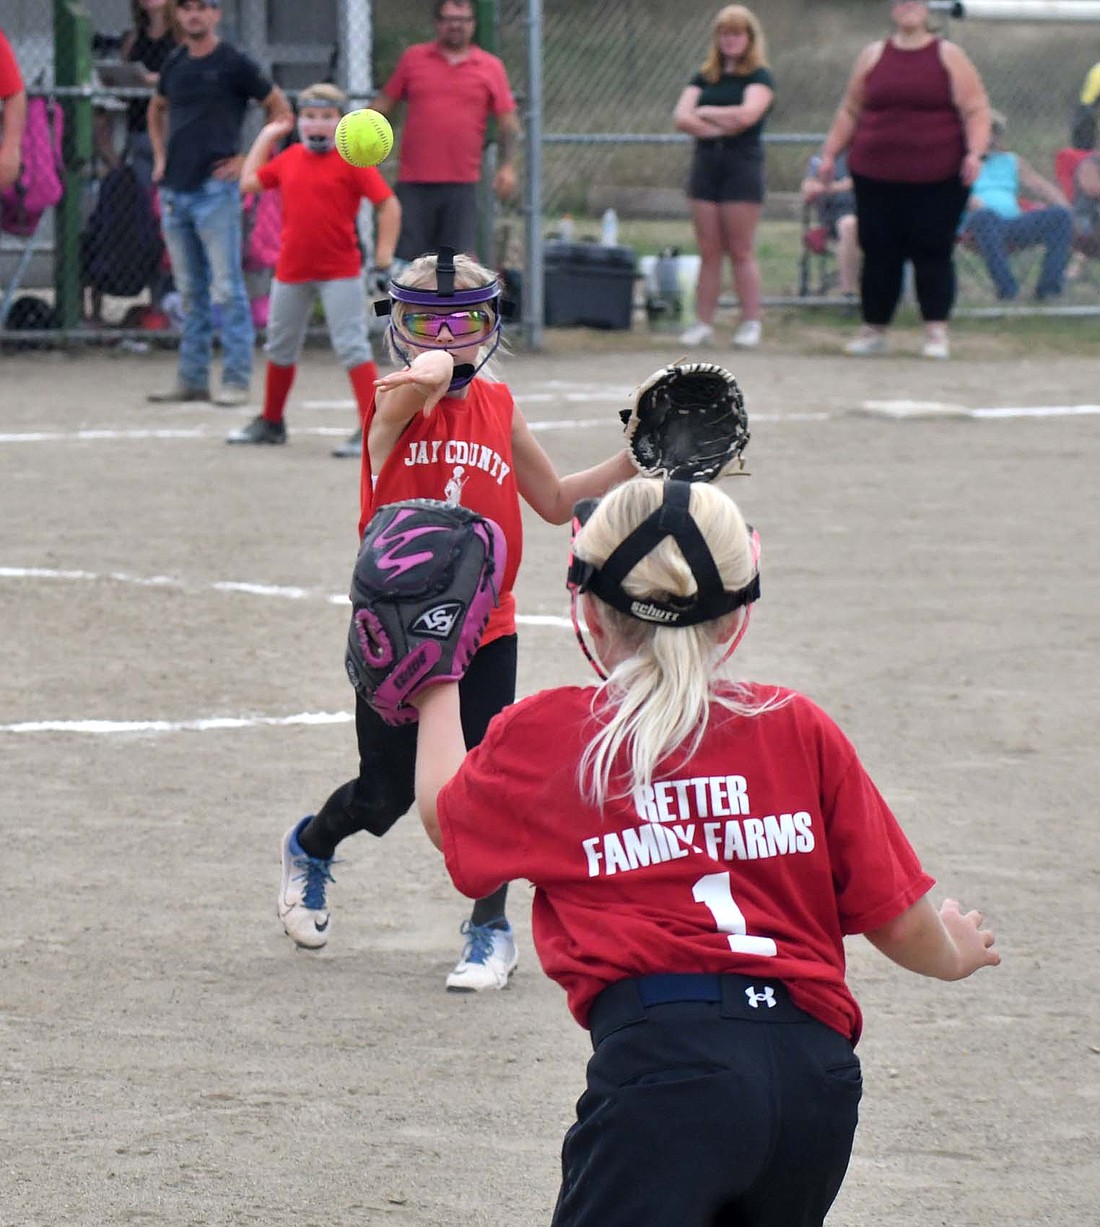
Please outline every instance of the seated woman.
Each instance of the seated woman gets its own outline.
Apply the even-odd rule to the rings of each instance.
[[[838,155],[832,180],[826,185],[819,176],[821,157],[820,150],[810,158],[800,190],[803,201],[815,209],[819,224],[836,243],[837,267],[839,275],[839,291],[845,298],[858,296],[861,253],[859,244],[854,192],[845,154]]]
[[[1064,193],[1036,171],[1023,158],[1006,150],[1007,121],[1003,115],[993,110],[990,148],[973,187],[960,233],[973,239],[985,261],[1000,300],[1012,300],[1018,296],[1020,287],[1008,258],[1010,250],[1044,243],[1046,248],[1035,293],[1035,298],[1041,300],[1061,294],[1072,241],[1072,218]],[[1048,201],[1049,207],[1024,211],[1018,201],[1021,190],[1033,198]]]

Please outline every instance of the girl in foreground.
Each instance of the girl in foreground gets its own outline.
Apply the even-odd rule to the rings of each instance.
[[[579,508],[570,583],[591,634],[603,684],[544,691],[513,705],[494,720],[479,747],[465,754],[456,683],[422,691],[415,792],[424,824],[459,891],[477,898],[518,877],[534,883],[533,931],[543,969],[567,991],[571,1012],[593,1037],[587,1085],[563,1147],[563,1178],[553,1227],[805,1227],[822,1222],[846,1174],[862,1088],[856,1044],[862,1017],[844,979],[843,936],[860,932],[901,967],[942,980],[957,980],[1001,961],[980,915],[948,899],[937,912],[928,898],[931,880],[840,729],[806,697],[775,687],[723,680],[719,667],[739,643],[758,592],[758,540],[733,502],[714,486],[636,479]]]

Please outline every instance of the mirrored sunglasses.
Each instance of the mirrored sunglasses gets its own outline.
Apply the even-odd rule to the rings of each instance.
[[[488,334],[495,325],[495,313],[483,306],[450,312],[406,311],[400,318],[400,329],[411,338],[423,342],[442,342],[480,339]]]

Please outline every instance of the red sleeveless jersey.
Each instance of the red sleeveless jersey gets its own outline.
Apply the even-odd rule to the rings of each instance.
[[[444,397],[427,418],[420,412],[409,422],[373,483],[366,440],[370,418],[364,432],[361,496],[360,538],[376,507],[410,498],[428,498],[461,504],[495,521],[503,530],[507,546],[507,559],[498,607],[492,611],[481,644],[515,632],[515,602],[512,590],[522,554],[522,523],[512,450],[513,397],[506,385],[474,378],[466,398]]]

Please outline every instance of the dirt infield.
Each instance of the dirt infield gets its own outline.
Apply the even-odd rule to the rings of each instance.
[[[360,835],[340,849],[331,944],[319,956],[295,952],[274,917],[280,835],[354,770],[351,700],[341,661],[357,510],[358,467],[327,454],[354,424],[346,382],[324,351],[306,359],[289,411],[290,446],[260,451],[221,443],[249,412],[145,405],[144,392],[172,379],[171,354],[0,357],[0,613],[4,660],[0,725],[5,829],[0,937],[0,1226],[254,1224],[533,1227],[550,1221],[561,1138],[582,1085],[587,1042],[538,968],[529,939],[530,886],[512,888],[522,964],[508,992],[467,998],[442,991],[466,910],[412,816],[382,842]],[[848,1227],[1086,1227],[1100,1221],[1100,1001],[1096,737],[1100,591],[1095,490],[1100,451],[1096,361],[854,361],[765,347],[735,360],[752,416],[751,477],[729,483],[763,537],[763,600],[741,654],[746,674],[803,688],[842,722],[945,893],[987,910],[1005,965],[958,986],[909,977],[858,940],[851,942],[851,980],[865,1011],[863,1115],[850,1174],[829,1222]],[[631,352],[564,352],[505,359],[522,407],[561,470],[583,466],[618,444],[616,412],[633,384],[676,353],[634,345]],[[522,692],[587,676],[563,619],[566,531],[529,520],[520,586]]]

